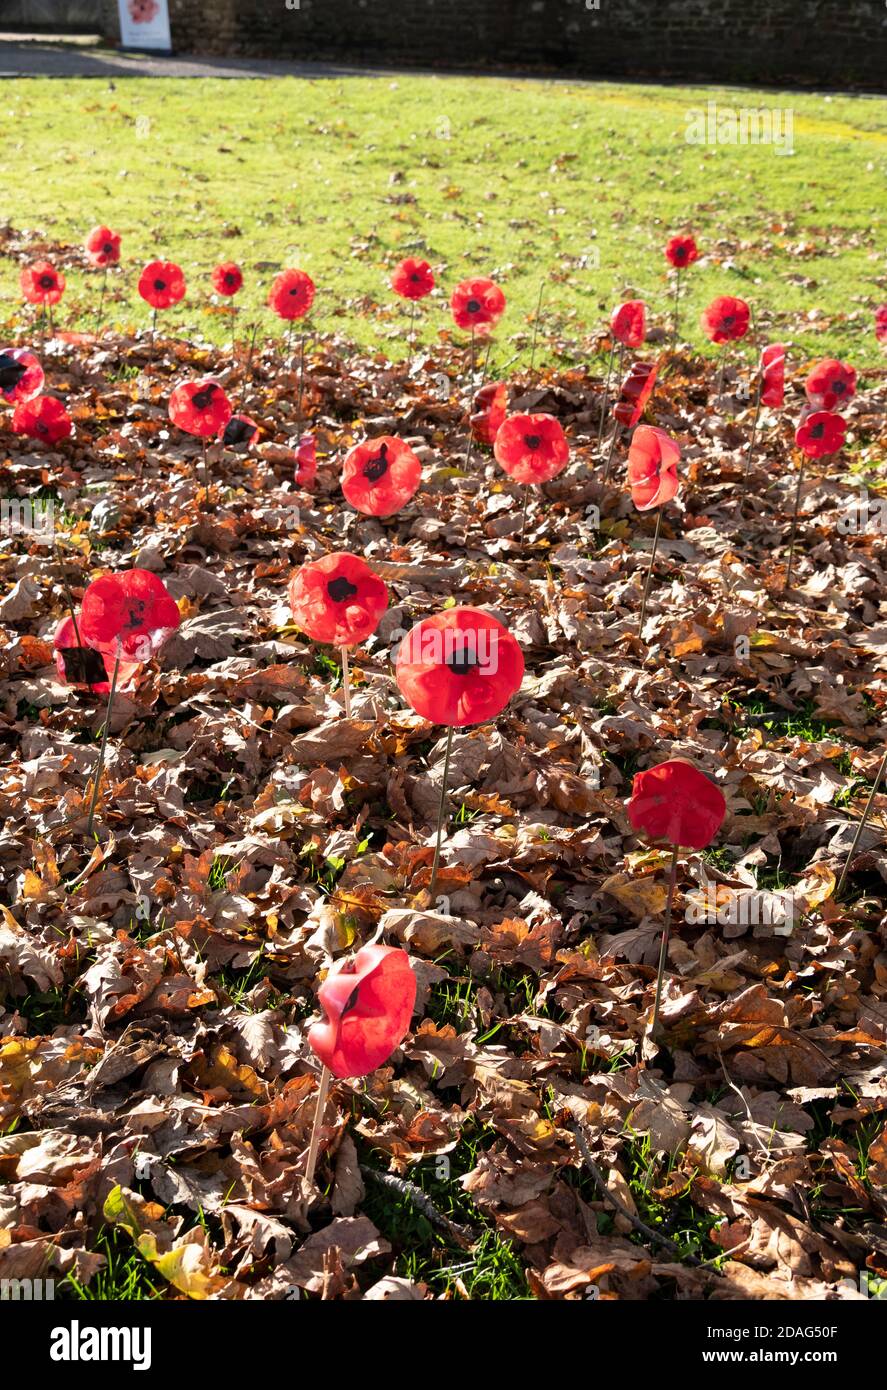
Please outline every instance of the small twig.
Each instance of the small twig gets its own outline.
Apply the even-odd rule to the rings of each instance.
[[[461,1248],[468,1249],[478,1239],[478,1234],[472,1227],[455,1223],[438,1209],[419,1185],[385,1172],[360,1164],[360,1173],[385,1188],[396,1193],[411,1202],[432,1225],[446,1234]]]

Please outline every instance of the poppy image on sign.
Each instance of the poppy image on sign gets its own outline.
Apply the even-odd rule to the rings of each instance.
[[[451,311],[457,327],[464,330],[471,330],[483,334],[489,332],[498,322],[504,311],[506,302],[504,293],[491,279],[481,277],[467,280],[457,286],[451,295]]]
[[[233,262],[219,264],[214,267],[211,276],[212,283],[216,292],[225,296],[233,296],[242,288],[243,278],[240,268]]]
[[[141,298],[156,310],[166,309],[177,303],[184,297],[186,286],[183,272],[176,263],[159,261],[150,262],[143,270],[138,281],[138,292]]]
[[[698,258],[699,252],[694,238],[690,235],[676,235],[670,239],[665,248],[665,255],[671,265],[677,269],[681,269],[695,262]]]
[[[559,421],[552,416],[543,414],[509,416],[500,427],[495,439],[494,452],[497,461],[507,474],[516,481],[525,484],[541,484],[551,479],[563,470],[569,460],[569,446]]]
[[[498,620],[481,610],[469,607],[458,607],[443,611],[413,627],[401,643],[396,664],[396,679],[403,696],[418,714],[436,724],[460,727],[495,719],[524,680],[524,659],[518,642]]]
[[[89,259],[93,265],[99,268],[105,268],[113,264],[117,264],[120,259],[121,236],[102,224],[92,229],[86,238],[85,247]]]
[[[346,500],[358,511],[366,515],[385,517],[395,514],[413,497],[421,482],[421,464],[414,452],[403,440],[394,436],[382,436],[360,442],[349,451],[344,462],[341,483]]]
[[[211,378],[200,381],[184,383],[176,387],[171,394],[169,404],[169,417],[173,424],[189,434],[206,439],[217,436],[224,430],[231,418],[232,410],[229,400],[220,384]]]
[[[741,299],[730,296],[719,296],[703,311],[700,321],[702,329],[712,343],[721,344],[740,339],[748,332],[750,321],[750,312],[748,304]]]
[[[398,265],[392,275],[390,283],[393,291],[400,296],[409,300],[418,300],[430,294],[436,284],[432,268],[427,261],[408,257]]]
[[[823,458],[836,452],[843,447],[846,431],[846,423],[842,417],[834,412],[822,410],[808,414],[796,431],[795,442],[808,458]]]
[[[295,622],[313,640],[341,647],[359,645],[374,632],[388,604],[388,592],[384,583],[362,557],[346,552],[336,552],[301,566],[292,577],[288,589],[289,599]]]
[[[268,298],[269,307],[282,319],[290,322],[302,318],[310,311],[315,295],[315,284],[307,273],[299,269],[287,269],[277,276],[272,285]]]
[[[20,288],[25,299],[30,303],[41,306],[54,305],[59,302],[64,292],[66,283],[64,275],[46,261],[39,261],[22,269],[20,275]]]

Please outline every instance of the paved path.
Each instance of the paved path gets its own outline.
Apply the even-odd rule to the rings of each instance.
[[[179,55],[167,57],[118,51],[102,45],[99,39],[88,36],[64,39],[49,35],[16,35],[0,32],[0,78],[23,76],[82,77],[179,77],[263,78],[285,76],[328,78],[359,74],[366,76],[373,70],[346,65]]]

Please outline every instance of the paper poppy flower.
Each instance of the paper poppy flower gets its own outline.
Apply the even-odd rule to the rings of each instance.
[[[400,437],[382,436],[360,442],[350,450],[344,461],[341,484],[346,500],[358,511],[367,515],[386,517],[395,513],[403,507],[417,491],[421,480],[421,464],[412,449]]]
[[[48,261],[39,261],[22,269],[20,275],[20,289],[26,301],[36,305],[53,305],[59,302],[64,291],[66,283],[64,275],[58,271]]]
[[[474,412],[470,417],[470,425],[473,436],[478,442],[493,446],[498,432],[506,417],[507,409],[507,385],[503,381],[485,385],[476,394],[474,400]]]
[[[362,558],[348,552],[337,552],[305,564],[293,575],[287,590],[295,622],[313,640],[341,647],[356,645],[366,640],[375,630],[388,605],[388,592],[384,583]]]
[[[684,759],[673,759],[635,775],[627,808],[630,821],[634,829],[654,840],[663,840],[672,845],[699,850],[705,848],[718,832],[726,814],[726,804],[722,792],[709,778]]]
[[[456,607],[439,613],[413,627],[400,645],[396,666],[396,680],[402,693],[416,713],[436,724],[460,727],[495,719],[522,684],[525,662],[518,642],[498,620],[481,610],[470,607]]]
[[[116,656],[115,648],[81,647],[78,642],[78,635],[71,617],[67,616],[59,623],[53,638],[53,647],[59,680],[65,684],[84,687],[97,694],[109,694]],[[118,670],[118,689],[124,688],[131,683],[142,667],[139,662],[128,662],[121,660]]]
[[[181,300],[185,294],[186,286],[183,272],[177,264],[158,260],[148,264],[143,270],[138,282],[138,290],[140,297],[153,308],[159,310],[168,308]]]
[[[699,254],[697,245],[694,238],[689,235],[676,235],[669,240],[665,248],[665,256],[673,267],[680,269],[691,264],[697,260]]]
[[[400,296],[412,300],[418,300],[428,295],[434,289],[435,279],[431,267],[427,261],[413,258],[406,258],[396,268],[392,275],[390,283],[393,291]]]
[[[123,655],[141,662],[148,661],[180,623],[180,614],[177,605],[158,576],[147,570],[135,568],[116,574],[104,575],[90,583],[84,593],[79,621],[80,634],[85,644],[95,646],[99,651],[111,649],[115,651],[119,640]]]
[[[761,404],[772,409],[782,408],[784,401],[785,363],[785,350],[782,344],[773,344],[764,348],[761,355]]]
[[[73,424],[63,403],[53,396],[39,395],[17,405],[12,418],[12,428],[14,432],[35,438],[48,445],[53,445],[70,436],[73,430]]]
[[[853,367],[834,359],[825,359],[817,364],[810,372],[805,383],[805,392],[812,407],[816,410],[829,411],[849,400],[855,395],[857,374]]]
[[[169,415],[172,422],[179,428],[190,434],[204,438],[218,436],[231,419],[232,409],[229,401],[220,384],[210,378],[201,381],[184,383],[176,387],[171,394],[169,404]]]
[[[243,278],[240,268],[233,262],[219,264],[213,268],[211,275],[212,284],[217,293],[227,296],[232,296],[242,288]]]
[[[621,424],[630,429],[634,427],[641,418],[654,389],[658,373],[658,364],[638,361],[633,364],[622,384],[619,399],[613,409],[614,416]]]
[[[256,422],[245,414],[232,414],[220,432],[219,438],[221,443],[232,450],[245,450],[258,442],[260,435],[260,429]]]
[[[473,278],[460,283],[451,295],[451,311],[457,327],[466,330],[471,329],[483,333],[490,331],[500,319],[504,311],[506,302],[504,292],[489,278]]]
[[[309,1044],[322,1063],[338,1078],[365,1076],[381,1065],[401,1043],[409,1029],[416,998],[416,979],[406,951],[378,944],[363,946],[354,956],[334,963],[318,991],[318,1001],[325,1015],[324,1020],[313,1025],[308,1032]]]
[[[635,349],[643,344],[646,334],[646,304],[640,300],[631,300],[616,307],[611,316],[611,331],[618,341],[628,348]]]
[[[887,303],[877,307],[875,311],[875,333],[876,337],[879,342],[887,342]]]
[[[718,296],[703,312],[700,319],[702,329],[711,342],[718,344],[740,339],[747,333],[750,321],[750,312],[748,304],[741,299],[730,296]]]
[[[38,358],[27,349],[17,348],[0,349],[0,392],[8,403],[13,404],[29,400],[41,392],[44,382],[44,374]]]
[[[310,310],[315,294],[315,284],[307,273],[299,269],[287,269],[275,278],[268,296],[268,305],[281,318],[288,321],[300,319]]]
[[[628,457],[628,481],[634,506],[639,511],[646,511],[666,504],[676,496],[680,485],[677,467],[681,454],[679,445],[663,429],[640,424],[633,435]]]
[[[120,252],[121,236],[103,224],[92,229],[86,238],[85,247],[89,259],[92,264],[100,268],[105,268],[112,264],[118,263],[120,259]]]
[[[494,445],[495,458],[505,472],[517,482],[525,484],[542,484],[559,474],[569,461],[569,446],[562,427],[555,417],[544,414],[518,414],[507,418],[498,430]]]
[[[294,480],[297,486],[304,488],[309,488],[316,478],[317,467],[316,441],[313,434],[309,433],[302,436],[295,451],[295,473]]]
[[[814,411],[807,415],[798,428],[795,435],[795,444],[810,458],[822,458],[837,452],[843,445],[846,432],[846,423],[840,415],[830,411]]]

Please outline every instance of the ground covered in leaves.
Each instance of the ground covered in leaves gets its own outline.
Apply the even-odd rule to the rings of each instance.
[[[298,430],[296,364],[267,344],[252,360],[188,343],[109,337],[46,344],[48,387],[68,403],[76,436],[51,454],[0,428],[4,496],[53,502],[55,543],[3,533],[0,621],[3,649],[0,874],[0,1276],[63,1279],[56,1297],[808,1299],[858,1296],[860,1271],[887,1272],[884,1048],[887,1005],[885,794],[880,794],[840,902],[834,887],[884,746],[887,637],[883,535],[844,523],[859,511],[860,485],[883,487],[885,372],[869,372],[848,411],[850,457],[807,471],[793,584],[784,589],[795,477],[791,441],[803,394],[796,362],[784,414],[766,414],[747,488],[742,483],[751,414],[744,380],[729,368],[719,397],[709,361],[666,352],[648,417],[682,442],[683,492],[666,513],[643,641],[636,623],[653,526],[628,500],[621,445],[608,487],[596,445],[602,384],[584,371],[510,379],[510,408],[549,411],[563,422],[573,450],[569,469],[532,498],[521,542],[521,495],[480,446],[467,453],[465,355],[449,349],[409,364],[359,356],[332,338],[310,350],[304,403],[321,457],[315,492],[296,491],[286,445]],[[455,602],[489,606],[522,643],[525,684],[496,723],[456,733],[438,900],[428,900],[433,828],[443,767],[443,733],[405,708],[391,674],[391,646],[415,621]],[[96,572],[135,565],[157,571],[181,606],[183,625],[115,710],[95,843],[85,842],[85,786],[95,761],[106,701],[60,684],[49,645],[56,624]],[[301,1184],[317,1077],[304,1032],[329,961],[376,934],[410,950],[420,983],[414,1028],[390,1063],[362,1082],[334,1084],[314,1194]],[[624,806],[634,771],[676,755],[691,757],[724,791],[729,811],[716,847],[682,858],[660,1049],[646,1042],[668,861],[632,834]],[[388,584],[392,601],[376,635],[354,658],[353,718],[343,718],[337,662],[292,627],[285,584],[299,562],[342,547],[365,554]],[[404,512],[384,523],[354,516],[337,485],[344,450],[364,433],[402,433],[423,459],[424,485]],[[211,370],[263,428],[263,443],[248,457],[210,449],[211,490],[203,490],[198,447],[167,424],[171,384]],[[793,890],[797,917],[787,932],[778,907]]]

